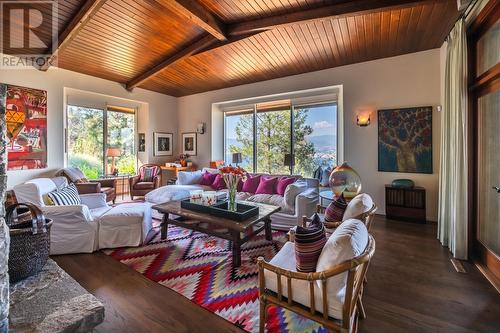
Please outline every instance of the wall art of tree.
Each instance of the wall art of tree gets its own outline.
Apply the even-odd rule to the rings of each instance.
[[[384,110],[379,110],[378,115],[378,153],[379,171],[394,172],[425,173],[432,173],[432,107],[418,107],[411,108]]]

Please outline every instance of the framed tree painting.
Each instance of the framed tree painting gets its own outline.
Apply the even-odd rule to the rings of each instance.
[[[8,143],[7,147],[8,163],[8,170],[39,169],[47,168],[47,91],[11,85],[7,85],[6,91],[5,104],[7,135]]]
[[[169,156],[173,155],[173,149],[172,151],[173,143],[173,134],[171,133],[166,133],[154,132],[153,137],[154,135],[154,156]]]
[[[197,152],[197,133],[195,132],[191,132],[187,133],[182,133],[182,153],[191,156],[196,156]]]
[[[417,107],[397,109],[378,110],[378,170],[385,172],[424,173],[430,174],[433,172],[432,163],[432,107]]]

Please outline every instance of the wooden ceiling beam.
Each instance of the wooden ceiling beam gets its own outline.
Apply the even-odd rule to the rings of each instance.
[[[404,8],[430,2],[436,2],[436,0],[355,0],[357,1],[349,1],[331,4],[315,8],[284,14],[275,15],[243,22],[231,24],[227,27],[228,36],[234,36],[245,35],[250,33],[268,30],[283,26],[329,18],[366,14],[387,10]],[[446,1],[444,0],[437,0],[438,1]]]
[[[126,89],[130,91],[147,80],[153,77],[162,71],[175,62],[184,58],[186,58],[194,54],[198,51],[216,43],[218,40],[209,34],[205,34],[205,35],[191,43],[183,47],[177,52],[164,58],[158,63],[132,79],[126,84]]]
[[[185,17],[198,26],[219,40],[224,41],[227,39],[224,23],[217,18],[202,5],[195,0],[157,0],[164,6]]]
[[[43,71],[47,70],[55,60],[60,52],[65,49],[76,36],[79,32],[85,25],[97,12],[104,4],[107,0],[86,0],[82,6],[60,34],[59,33],[58,39],[58,43],[57,47],[54,51],[45,65],[38,68]],[[53,47],[53,46],[48,48],[49,54]]]

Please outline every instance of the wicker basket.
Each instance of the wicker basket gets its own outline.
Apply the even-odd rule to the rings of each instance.
[[[10,282],[14,283],[24,279],[37,273],[43,268],[49,256],[50,246],[50,228],[53,222],[49,219],[46,220],[39,208],[30,204],[21,204],[17,203],[8,207],[6,211],[6,221],[10,231],[10,251],[8,263]]]

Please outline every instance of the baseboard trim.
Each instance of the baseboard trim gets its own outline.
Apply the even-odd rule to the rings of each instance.
[[[473,260],[473,262],[476,267],[497,291],[500,295],[500,279],[497,278],[487,267],[476,260]]]

